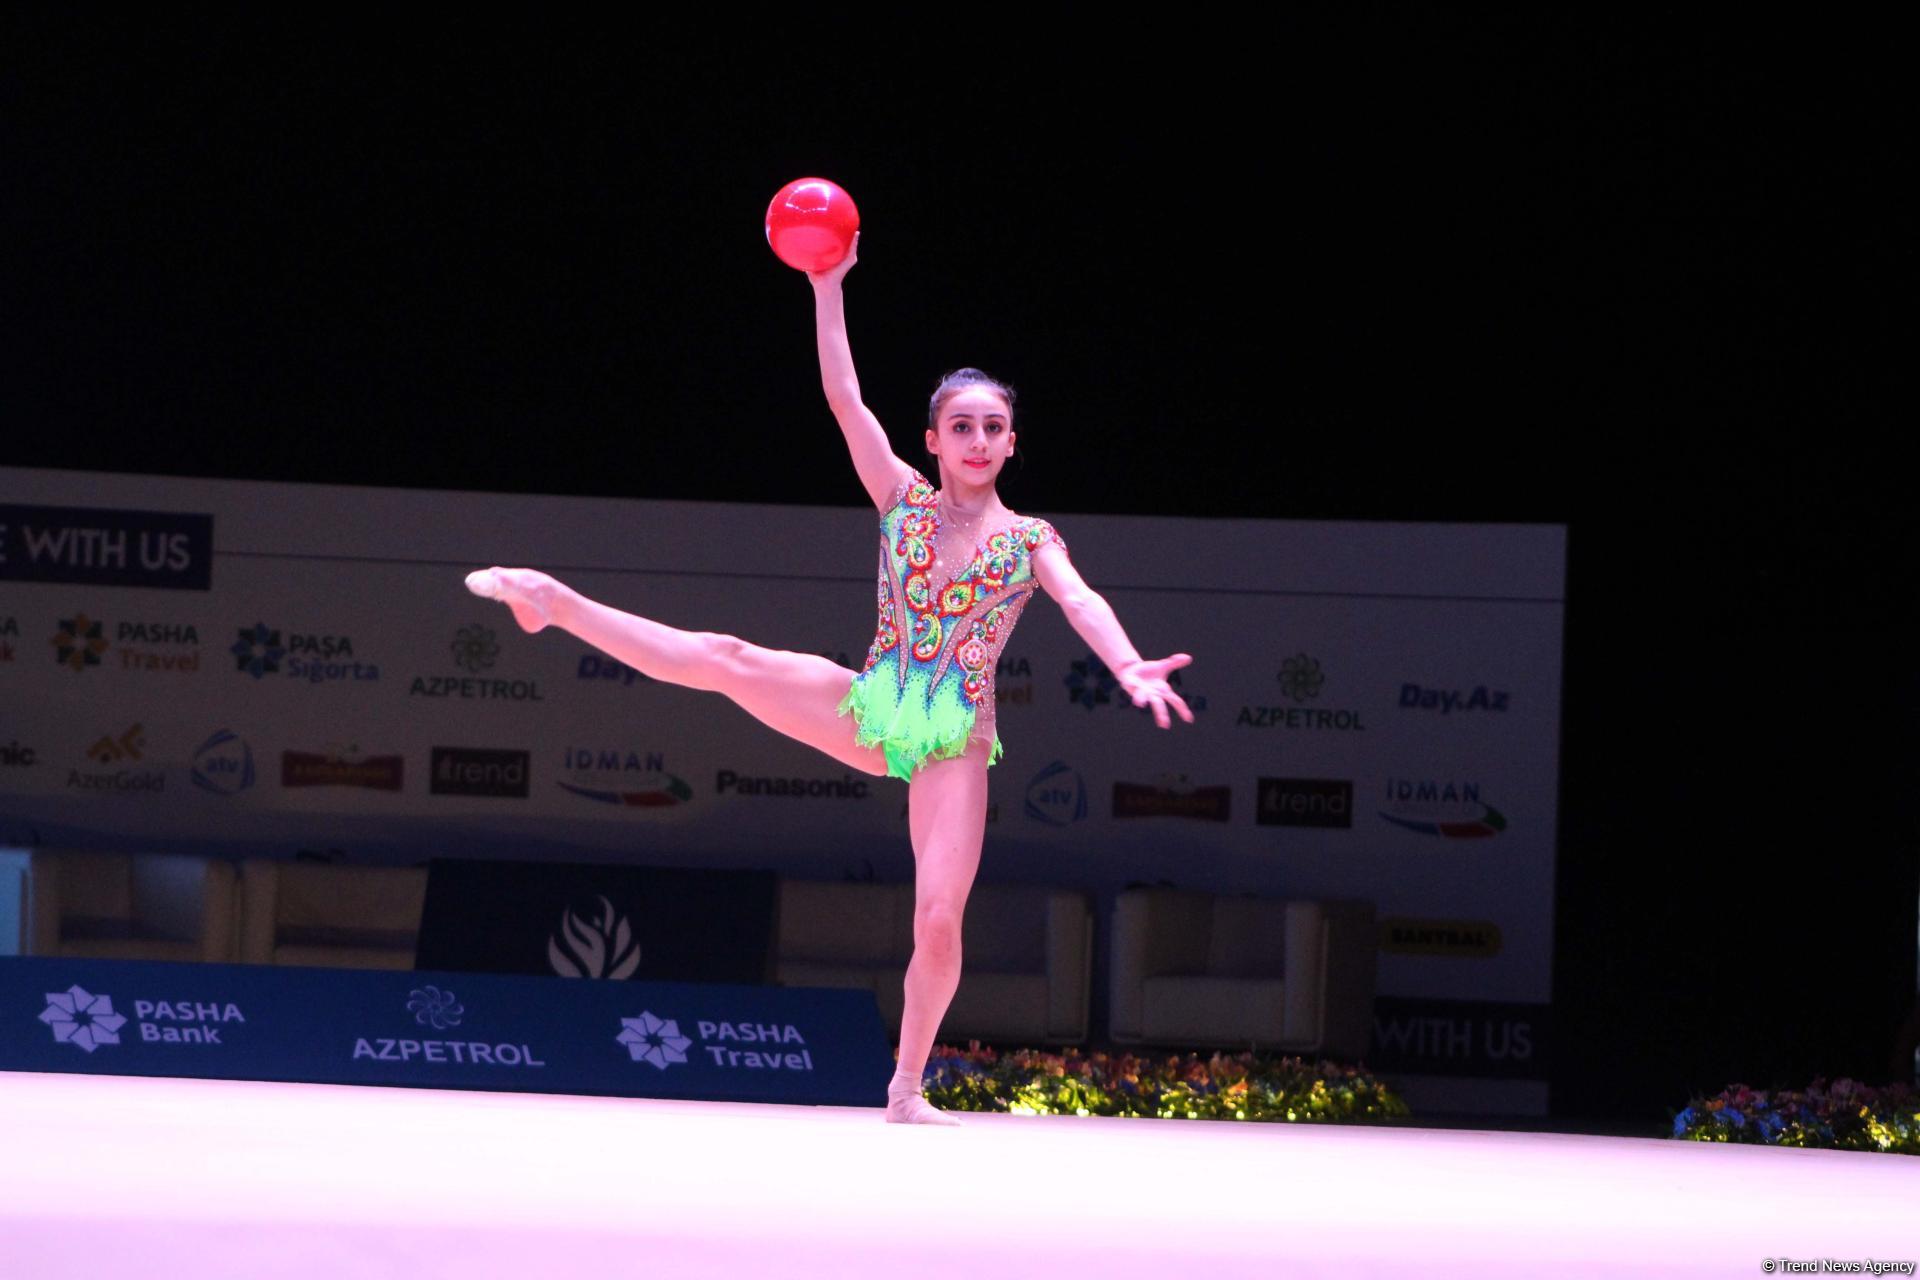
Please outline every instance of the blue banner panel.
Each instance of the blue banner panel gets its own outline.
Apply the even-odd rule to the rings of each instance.
[[[213,516],[206,514],[0,504],[0,580],[208,591],[211,586]]]
[[[470,974],[19,957],[0,960],[0,1069],[9,1070],[475,1089],[823,1105],[882,1106],[893,1060],[872,992],[837,989],[545,978]]]

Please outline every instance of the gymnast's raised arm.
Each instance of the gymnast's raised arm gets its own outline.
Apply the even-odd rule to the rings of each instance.
[[[908,478],[909,466],[893,453],[883,428],[862,400],[846,333],[842,280],[857,259],[858,234],[842,262],[825,271],[807,274],[814,290],[818,349],[823,386],[828,403],[842,430],[857,473],[877,509],[885,511],[895,491]]]

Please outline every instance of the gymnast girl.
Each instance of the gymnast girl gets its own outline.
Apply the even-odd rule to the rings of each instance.
[[[862,400],[845,327],[842,281],[857,259],[858,237],[851,252],[834,268],[811,274],[822,384],[862,482],[879,513],[878,626],[860,673],[820,656],[763,648],[730,635],[679,630],[586,598],[543,572],[495,567],[468,575],[471,591],[504,602],[528,633],[555,625],[657,680],[724,694],[762,722],[854,769],[908,780],[910,837],[915,859],[914,949],[906,974],[897,1070],[886,1091],[888,1122],[958,1125],[921,1094],[925,1064],[960,977],[963,912],[980,861],[988,801],[987,769],[1002,753],[995,725],[995,665],[1027,600],[1039,586],[1058,602],[1075,631],[1109,667],[1136,707],[1149,708],[1161,729],[1170,727],[1169,707],[1191,724],[1194,715],[1166,678],[1192,660],[1186,653],[1145,661],[1131,644],[1109,604],[1077,574],[1060,535],[1044,520],[1019,516],[1000,502],[995,482],[1015,446],[1012,388],[973,368],[944,376],[932,396],[925,438],[938,486],[893,453],[884,429]]]

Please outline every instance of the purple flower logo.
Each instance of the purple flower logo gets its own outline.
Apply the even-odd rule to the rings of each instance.
[[[73,1044],[90,1054],[101,1045],[120,1043],[118,1032],[127,1020],[113,1011],[110,997],[105,995],[94,996],[76,984],[64,993],[47,993],[48,1006],[39,1018],[53,1030],[56,1041]]]
[[[638,1018],[622,1018],[623,1030],[616,1040],[627,1046],[632,1061],[645,1061],[664,1071],[670,1064],[687,1062],[685,1052],[692,1041],[680,1034],[676,1020],[662,1020],[644,1011]]]

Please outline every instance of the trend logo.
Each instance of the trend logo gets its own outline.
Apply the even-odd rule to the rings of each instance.
[[[634,938],[629,920],[617,914],[606,895],[598,895],[603,909],[598,923],[576,916],[570,909],[564,910],[560,934],[549,939],[548,958],[555,972],[562,976],[623,980],[632,977],[641,959],[641,950]],[[560,943],[566,941],[568,950],[563,954]]]
[[[414,1014],[418,1024],[440,1030],[458,1026],[465,1011],[450,991],[443,991],[433,984],[410,991],[407,1009]]]
[[[285,654],[280,631],[268,628],[263,622],[257,622],[253,627],[239,629],[237,642],[229,650],[236,658],[237,670],[258,679],[281,670],[279,665]]]
[[[58,621],[58,630],[50,642],[55,649],[56,663],[68,667],[77,673],[87,668],[101,665],[101,657],[108,648],[110,643],[104,636],[102,623],[80,612],[72,618]]]
[[[461,668],[476,673],[495,666],[500,650],[494,629],[477,624],[459,629],[451,646],[455,664]]]
[[[118,1045],[120,1031],[127,1019],[113,1011],[110,995],[93,995],[76,985],[65,992],[46,993],[47,1006],[39,1018],[52,1029],[56,1042],[73,1044],[90,1054],[103,1045]]]
[[[141,760],[144,744],[143,726],[135,724],[118,737],[104,736],[89,747],[86,754],[92,759],[103,765],[113,764],[126,760]]]
[[[680,1033],[675,1020],[662,1020],[645,1011],[638,1018],[622,1018],[623,1031],[616,1039],[627,1047],[632,1061],[645,1061],[664,1071],[672,1064],[687,1062],[685,1052],[692,1042]]]
[[[216,732],[196,750],[190,777],[196,786],[215,794],[230,796],[249,789],[255,782],[255,767],[249,745],[228,729]]]
[[[1066,826],[1085,818],[1088,811],[1086,786],[1080,774],[1067,764],[1056,760],[1040,770],[1030,782],[1026,793],[1024,811],[1028,818],[1055,826]]]

